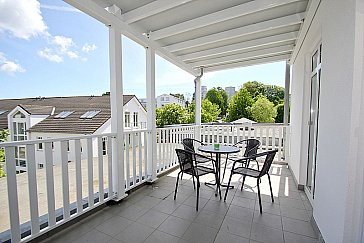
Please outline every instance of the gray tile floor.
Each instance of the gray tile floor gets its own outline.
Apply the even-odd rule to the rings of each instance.
[[[60,232],[43,242],[122,242],[127,243],[148,242],[191,242],[220,242],[224,243],[237,242],[249,243],[266,242],[306,243],[317,242],[317,237],[310,223],[312,209],[306,195],[297,189],[290,172],[285,165],[272,165],[271,172],[272,184],[275,202],[271,202],[267,177],[262,179],[261,186],[263,205],[263,214],[259,214],[259,203],[257,197],[256,180],[247,179],[243,191],[240,191],[241,179],[237,174],[233,178],[234,189],[229,190],[228,197],[225,202],[214,195],[214,189],[206,186],[202,182],[212,180],[213,176],[206,176],[201,183],[199,211],[195,211],[196,196],[190,177],[184,176],[183,180],[178,189],[177,200],[173,200],[174,187],[178,170],[160,178],[154,185],[145,186],[129,195],[122,203],[108,207]],[[225,188],[222,192],[224,197]]]

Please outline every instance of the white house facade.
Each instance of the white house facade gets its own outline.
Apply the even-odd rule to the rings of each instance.
[[[158,96],[157,95],[156,102],[157,108],[160,108],[166,105],[171,104],[177,104],[184,108],[185,106],[185,102],[183,100],[176,97],[172,95],[168,94],[163,94]]]

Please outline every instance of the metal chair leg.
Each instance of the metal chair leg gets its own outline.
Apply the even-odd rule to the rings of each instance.
[[[193,175],[192,177],[194,189],[195,190],[196,189],[194,177]]]
[[[228,185],[229,186],[227,186],[224,198],[224,202],[225,202],[227,197],[228,191],[230,187],[231,180],[232,178],[233,172],[232,170],[229,178]]]
[[[226,158],[223,174],[221,182],[222,181],[223,183],[224,179],[224,178],[226,170],[228,159],[228,155]]]
[[[198,177],[197,180],[197,194],[196,207],[196,211],[198,211],[199,201],[199,195],[200,183]]]
[[[257,182],[258,194],[259,202],[260,210],[260,214],[262,214],[262,205],[261,200],[260,189],[259,182],[259,178],[257,178]]]
[[[245,182],[246,176],[244,174],[241,188],[241,192],[243,189],[243,187]]]
[[[180,171],[177,176],[176,187],[175,186],[174,200],[176,200],[176,197],[178,185],[179,178],[181,171]]]
[[[269,182],[270,189],[272,202],[274,202],[274,199],[272,191],[272,188],[270,176],[267,172],[267,174]]]

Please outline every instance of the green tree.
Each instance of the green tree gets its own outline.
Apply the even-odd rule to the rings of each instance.
[[[246,88],[241,88],[231,99],[228,108],[228,114],[226,118],[226,121],[230,122],[244,117],[245,118],[251,119],[251,115],[250,108],[253,103],[253,100],[250,94],[247,90]]]
[[[273,103],[268,100],[265,96],[260,95],[252,106],[251,109],[251,113],[254,120],[259,123],[274,123],[275,121],[275,117],[277,116],[277,112],[276,108]]]
[[[184,101],[185,99],[183,94],[178,94],[180,93],[173,94],[171,93],[169,94]]]
[[[3,166],[5,162],[5,153],[4,149],[0,148],[0,178],[6,176],[6,174],[3,168]],[[0,131],[0,143],[3,142],[7,141],[8,136],[9,134],[8,130],[3,129],[5,130]]]
[[[186,123],[188,116],[187,110],[176,104],[168,104],[161,108],[157,108],[156,111],[156,121],[157,127],[162,127],[166,125],[179,124],[181,124]]]
[[[243,88],[245,88],[250,94],[253,99],[259,95],[262,94],[264,95],[265,88],[263,83],[261,83],[257,81],[249,81],[243,84]]]
[[[226,92],[220,87],[216,88],[215,87],[207,91],[205,99],[207,99],[212,103],[218,105],[221,111],[221,115],[226,115],[227,108],[228,104],[228,96]]]
[[[277,123],[283,123],[284,113],[284,104],[282,103],[280,104],[279,104],[276,106],[277,114],[275,121]]]
[[[278,105],[280,102],[281,104],[284,99],[284,88],[276,85],[264,85],[264,91],[263,95],[270,101],[274,103],[274,105]]]
[[[205,99],[202,101],[201,108],[201,122],[204,123],[212,122],[216,121],[221,111],[218,105],[216,104],[211,103],[209,100]],[[188,123],[194,123],[195,121],[195,104],[193,101],[188,108],[189,117],[188,119]]]

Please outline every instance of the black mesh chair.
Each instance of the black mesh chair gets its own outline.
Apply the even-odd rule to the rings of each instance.
[[[199,192],[200,184],[199,177],[211,173],[215,175],[216,182],[218,180],[217,175],[215,167],[208,167],[206,162],[202,163],[197,162],[203,159],[207,161],[208,160],[213,164],[216,162],[212,159],[202,155],[194,153],[188,150],[176,149],[177,156],[179,161],[180,171],[177,176],[176,186],[175,188],[174,201],[176,198],[177,193],[179,178],[181,174],[181,180],[184,173],[192,175],[194,187],[195,187],[195,183],[194,179],[196,176],[197,184],[197,192],[196,211],[198,211],[199,197]],[[217,186],[217,190],[219,193],[221,199],[221,192],[219,184]],[[214,194],[217,195],[217,192]]]
[[[198,140],[191,138],[185,138],[182,140],[182,144],[185,150],[195,153],[196,153],[195,146],[196,145],[201,146],[205,145],[204,143]],[[203,157],[198,157],[195,159],[201,160],[197,162],[201,163],[210,162],[211,160],[209,157],[207,161],[205,158],[205,156]],[[211,159],[212,158],[212,154],[210,154]]]
[[[231,179],[234,174],[238,174],[243,175],[243,179],[241,189],[242,191],[246,176],[252,177],[257,179],[258,196],[259,200],[260,209],[260,213],[262,213],[261,197],[260,192],[260,178],[265,175],[269,176],[268,177],[271,195],[272,202],[274,202],[274,200],[272,190],[271,181],[269,173],[269,170],[276,154],[278,151],[277,149],[275,150],[269,151],[257,154],[255,154],[252,156],[241,159],[234,162],[233,165],[228,183],[228,186],[225,193],[224,200],[225,201],[227,196],[229,187],[231,182]],[[257,170],[250,168],[249,168],[245,165],[248,165],[250,160],[255,160],[258,158],[264,158],[265,155],[265,158],[263,166],[261,170]]]

